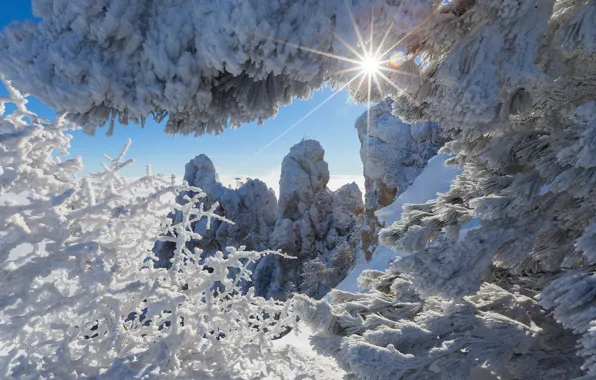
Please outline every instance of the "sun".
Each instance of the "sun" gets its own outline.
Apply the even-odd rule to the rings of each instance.
[[[377,57],[371,56],[367,56],[361,61],[360,66],[361,70],[366,74],[371,75],[373,75],[377,73],[381,70],[381,61]]]
[[[247,160],[245,161],[246,165],[306,119],[345,89],[350,88],[352,98],[366,90],[367,108],[367,132],[366,154],[368,158],[368,143],[372,101],[373,96],[385,98],[389,94],[385,90],[387,85],[397,91],[401,91],[397,84],[385,74],[394,73],[402,75],[414,75],[404,71],[400,68],[408,58],[407,52],[397,48],[407,35],[395,42],[387,49],[385,45],[395,22],[395,18],[383,35],[378,44],[373,43],[379,39],[374,36],[374,13],[371,11],[370,36],[366,40],[358,27],[349,5],[346,3],[347,10],[351,20],[358,42],[354,44],[348,43],[339,35],[335,35],[336,39],[352,54],[344,55],[339,55],[286,41],[270,38],[273,42],[289,46],[299,50],[340,61],[347,67],[331,74],[335,76],[344,75],[352,73],[351,78],[344,83],[325,99],[297,121],[286,129]]]

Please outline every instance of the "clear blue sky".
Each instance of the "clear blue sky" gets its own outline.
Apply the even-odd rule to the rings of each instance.
[[[333,93],[330,89],[321,89],[312,98],[305,101],[297,100],[280,110],[276,118],[267,120],[260,127],[255,123],[248,124],[237,130],[228,130],[218,137],[207,135],[198,137],[188,136],[173,136],[163,133],[163,126],[152,121],[148,122],[143,130],[138,125],[117,126],[112,137],[105,136],[106,127],[98,130],[95,136],[88,136],[79,131],[74,132],[70,151],[73,156],[82,156],[86,171],[98,171],[103,152],[114,157],[129,137],[133,140],[128,156],[136,159],[136,163],[123,174],[137,176],[144,174],[145,164],[151,164],[154,172],[183,174],[185,163],[198,154],[206,154],[212,159],[224,184],[228,185],[234,176],[243,175],[262,179],[277,191],[277,182],[282,160],[291,147],[305,136],[318,140],[324,148],[332,177],[330,187],[336,187],[341,183],[356,181],[362,183],[362,165],[359,154],[360,145],[354,125],[355,119],[365,111],[366,107],[350,103],[348,93],[339,94],[247,164],[247,160]],[[29,0],[0,0],[3,10],[0,14],[0,29],[15,20],[33,19]],[[30,99],[29,107],[32,111],[49,118],[55,113],[36,99]],[[5,93],[5,89],[1,88],[0,93]]]

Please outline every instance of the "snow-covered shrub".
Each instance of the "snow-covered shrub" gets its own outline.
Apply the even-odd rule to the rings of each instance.
[[[269,252],[257,252],[227,247],[226,257],[220,252],[200,263],[196,259],[200,252],[189,250],[184,243],[201,237],[189,229],[192,223],[205,217],[208,223],[223,219],[214,212],[216,205],[203,209],[201,189],[153,175],[148,167],[146,176],[132,182],[119,175],[120,170],[135,160],[124,160],[130,141],[115,159],[109,158],[104,171],[78,179],[73,175],[83,167],[79,158],[62,161],[54,153],[65,154],[70,140],[65,131],[72,126],[59,117],[51,123],[28,111],[25,98],[8,81],[4,81],[10,97],[0,99],[0,179],[2,204],[0,208],[0,304],[1,377],[23,379],[44,378],[67,379],[92,378],[252,378],[264,376],[283,363],[287,353],[272,351],[271,339],[283,332],[292,321],[289,304],[255,297],[253,291],[240,292],[239,281],[251,276],[247,266]],[[172,241],[177,245],[170,270],[153,267],[152,246],[157,239]],[[181,205],[172,201],[182,192],[195,194]],[[174,208],[182,215],[178,221],[165,217]],[[6,114],[5,103],[14,103],[17,109]]]
[[[277,207],[277,201],[273,190],[267,187],[265,183],[257,179],[249,179],[236,189],[228,188],[221,183],[214,164],[206,155],[201,154],[189,161],[185,167],[184,180],[192,186],[200,188],[205,195],[202,199],[204,206],[210,208],[216,205],[215,212],[226,219],[233,220],[233,224],[216,218],[208,227],[208,220],[204,218],[193,222],[191,226],[192,230],[200,235],[201,239],[193,239],[186,244],[190,250],[197,248],[201,250],[201,258],[209,257],[228,246],[244,246],[249,250],[261,251],[269,249],[269,239],[275,224]],[[168,241],[158,241],[154,249],[155,255],[160,258],[158,265],[167,267],[171,265],[170,260],[176,248],[176,244]],[[179,194],[175,201],[179,204],[186,204],[185,196],[193,197],[195,194],[191,192]],[[183,216],[179,210],[175,215],[171,215],[172,219],[179,221]]]

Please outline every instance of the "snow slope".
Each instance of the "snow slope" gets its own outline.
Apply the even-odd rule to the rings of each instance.
[[[407,190],[403,193],[390,205],[377,211],[375,215],[387,226],[400,219],[402,211],[402,205],[410,203],[424,203],[435,198],[437,193],[447,191],[452,181],[461,171],[456,167],[445,165],[445,162],[450,156],[443,154],[439,154],[429,160],[426,167]],[[377,270],[382,271],[388,268],[391,262],[397,257],[401,257],[403,253],[393,251],[393,250],[380,244],[373,253],[372,259],[368,262],[361,256],[347,277],[335,288],[342,291],[355,292],[358,290],[358,278],[364,270]],[[475,224],[470,223],[470,229],[474,228]]]
[[[448,191],[451,181],[461,172],[457,167],[445,165],[445,162],[450,156],[443,154],[439,154],[428,161],[427,166],[408,189],[402,194],[397,199],[394,203],[384,208],[379,210],[375,213],[379,220],[385,223],[386,227],[401,219],[402,208],[404,204],[422,204],[437,197],[437,193]]]

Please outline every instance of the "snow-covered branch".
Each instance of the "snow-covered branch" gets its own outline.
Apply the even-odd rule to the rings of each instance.
[[[135,160],[124,159],[130,140],[115,160],[109,157],[103,171],[78,179],[73,174],[82,168],[80,159],[62,162],[53,153],[66,153],[70,137],[64,132],[72,126],[59,119],[53,125],[26,110],[26,99],[7,81],[3,81],[12,96],[1,103],[14,102],[18,109],[0,118],[0,179],[2,186],[0,213],[0,303],[1,376],[15,378],[72,378],[104,376],[108,378],[202,378],[213,375],[252,378],[271,372],[271,363],[277,360],[292,366],[285,353],[273,350],[271,340],[295,323],[290,304],[256,297],[252,289],[244,292],[239,282],[251,277],[248,267],[268,252],[245,251],[243,247],[227,248],[225,256],[220,252],[200,263],[195,253],[185,248],[188,240],[200,238],[189,226],[201,218],[229,221],[214,213],[216,206],[203,209],[201,189],[184,184],[180,185],[148,171],[145,177],[130,182],[118,172]],[[152,249],[157,239],[169,239],[177,245],[170,270],[154,267]],[[182,205],[174,202],[177,195],[195,193]],[[169,219],[174,209],[181,214],[180,220]]]
[[[70,111],[70,117],[91,132],[99,125],[111,120],[110,134],[116,120],[125,124],[131,121],[142,122],[150,116],[162,121],[168,115],[167,132],[187,134],[220,133],[225,128],[274,116],[280,106],[289,104],[293,98],[307,98],[328,79],[342,84],[353,77],[352,72],[344,76],[335,74],[354,63],[330,58],[330,54],[353,60],[358,59],[341,41],[356,47],[359,42],[352,23],[352,16],[363,36],[373,27],[378,44],[387,31],[389,41],[394,41],[421,20],[429,4],[428,0],[391,0],[357,1],[349,0],[263,1],[198,1],[193,0],[148,2],[144,0],[78,0],[74,3],[54,0],[33,0],[34,14],[42,19],[40,23],[28,22],[7,27],[0,37],[0,69],[23,90],[28,91],[56,109]]]

